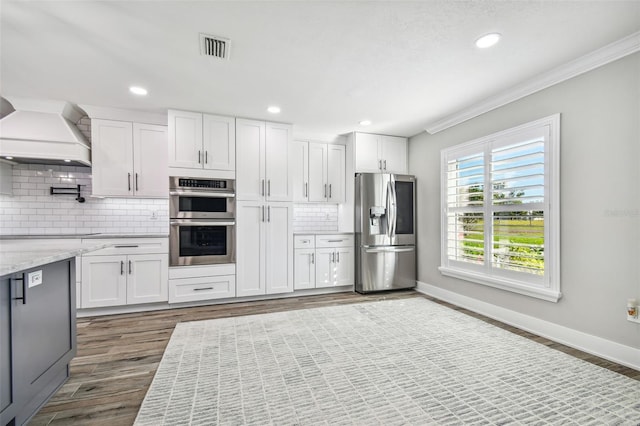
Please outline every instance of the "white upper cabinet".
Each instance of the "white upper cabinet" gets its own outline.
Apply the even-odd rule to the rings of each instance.
[[[134,123],[121,121],[92,119],[92,194],[98,196],[107,196],[122,197],[131,196],[160,198],[168,196],[167,181],[167,157],[166,153],[167,137],[166,126]]]
[[[308,180],[309,184],[309,194],[308,201],[313,202],[323,202],[327,200],[328,195],[327,172],[327,144],[315,143],[309,143],[309,176]]]
[[[327,163],[327,174],[328,194],[327,201],[333,203],[345,203],[346,162],[346,154],[345,146],[341,145],[333,145],[329,144],[328,146]]]
[[[400,174],[406,174],[408,169],[407,164],[407,138],[363,133],[355,133],[355,172],[393,173]]]
[[[235,167],[235,125],[234,118],[193,112],[169,110],[168,114],[169,122],[169,167],[177,173],[187,174],[191,171],[215,170],[220,172],[221,177],[233,178]]]
[[[324,202],[335,203],[345,203],[346,162],[346,151],[344,145],[330,144],[313,142],[295,141],[292,150],[292,177],[294,201],[320,203]]]
[[[289,149],[291,138],[291,125],[268,123],[252,120],[236,119],[236,153],[237,159],[236,182],[236,194],[238,200],[251,201],[292,201],[292,195],[289,174]]]
[[[292,196],[294,202],[303,202],[308,201],[308,196],[309,184],[308,180],[309,156],[309,145],[307,142],[293,141],[291,145],[290,165],[292,184]]]
[[[168,193],[167,187],[168,183],[167,152],[165,148],[167,144],[167,128],[163,126],[135,123],[133,123],[133,165],[134,172],[133,185],[134,195],[149,197],[167,197]]]

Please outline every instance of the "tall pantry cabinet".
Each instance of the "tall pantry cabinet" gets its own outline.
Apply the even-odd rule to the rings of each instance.
[[[293,292],[293,251],[292,214],[293,208],[289,172],[289,149],[293,128],[289,125],[242,119],[236,119],[236,187],[237,209],[236,216],[237,252],[237,297]]]

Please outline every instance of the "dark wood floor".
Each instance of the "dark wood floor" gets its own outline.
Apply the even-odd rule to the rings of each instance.
[[[371,301],[416,297],[424,297],[555,349],[640,381],[640,372],[579,351],[507,325],[459,307],[427,297],[412,291],[401,291],[371,295],[362,295],[351,293],[301,297],[255,302],[247,302],[192,308],[176,309],[144,313],[84,318],[78,320],[78,353],[71,365],[71,377],[42,410],[32,420],[31,425],[131,425],[144,398],[175,325],[180,322],[283,311]]]

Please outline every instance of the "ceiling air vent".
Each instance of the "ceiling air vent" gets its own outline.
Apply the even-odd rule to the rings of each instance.
[[[230,53],[231,41],[225,38],[211,35],[204,34],[200,34],[201,55],[208,56],[223,59],[228,59]]]

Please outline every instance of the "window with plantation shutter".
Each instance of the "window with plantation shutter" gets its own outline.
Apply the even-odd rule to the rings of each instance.
[[[443,274],[556,302],[560,296],[559,267],[559,157],[559,114],[442,150],[442,263],[440,269]]]

